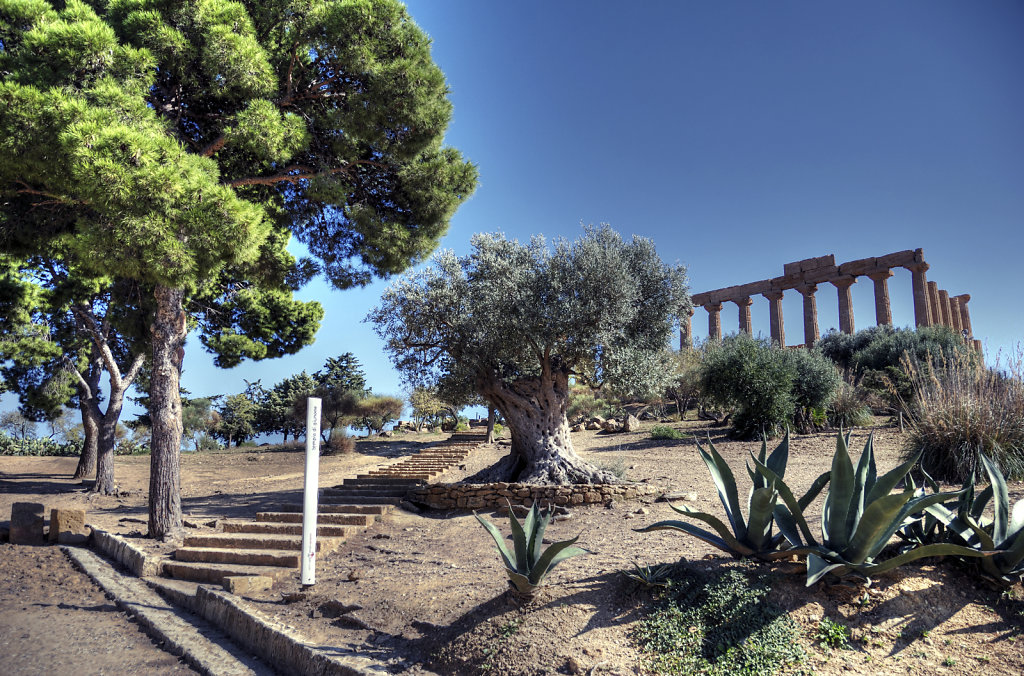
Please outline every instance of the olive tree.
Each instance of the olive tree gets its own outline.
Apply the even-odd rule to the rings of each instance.
[[[689,308],[684,267],[663,263],[650,240],[636,237],[627,243],[608,226],[586,229],[584,236],[572,242],[559,238],[551,249],[541,236],[524,245],[496,234],[478,234],[472,238],[472,253],[460,258],[448,250],[437,255],[430,267],[397,280],[383,295],[381,304],[369,315],[394,364],[412,384],[474,390],[501,413],[511,431],[512,451],[483,477],[534,483],[586,483],[615,480],[613,476],[584,462],[574,451],[566,414],[572,381],[641,396],[664,385],[664,350],[680,312]]]

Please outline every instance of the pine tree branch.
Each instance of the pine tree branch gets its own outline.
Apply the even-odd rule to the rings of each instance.
[[[303,180],[349,172],[357,165],[367,165],[386,168],[387,164],[366,160],[358,160],[346,164],[346,166],[328,170],[317,171],[310,167],[303,165],[293,165],[286,167],[282,173],[269,176],[257,176],[238,179],[226,182],[225,185],[232,187],[251,185],[273,185],[284,182],[293,184]]]

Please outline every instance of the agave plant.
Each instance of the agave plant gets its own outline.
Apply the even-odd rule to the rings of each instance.
[[[1012,584],[1024,574],[1024,500],[1020,500],[1010,509],[1007,485],[1004,477],[995,462],[979,452],[981,462],[991,483],[975,498],[973,477],[963,491],[964,495],[956,517],[950,520],[948,528],[962,539],[972,549],[988,555],[980,559],[981,568],[986,574],[1002,584]],[[982,517],[990,499],[993,503],[993,518],[989,520]]]
[[[746,522],[740,507],[738,490],[732,470],[708,439],[707,452],[698,441],[697,448],[715,483],[729,522],[728,526],[717,517],[685,506],[669,505],[674,511],[705,523],[716,532],[712,532],[686,521],[665,520],[637,530],[642,533],[657,530],[678,530],[691,535],[735,556],[756,557],[767,560],[777,559],[795,552],[784,550],[785,539],[783,533],[773,533],[773,525],[777,511],[779,493],[775,484],[784,476],[789,454],[789,432],[778,446],[769,456],[765,440],[755,462],[771,468],[776,478],[769,480],[748,466],[747,470],[753,483],[748,500]],[[820,477],[799,503],[804,505],[809,504],[822,489],[828,479],[827,473]]]
[[[559,563],[574,556],[589,553],[586,549],[573,546],[579,537],[551,544],[545,551],[541,551],[545,531],[550,521],[553,509],[549,509],[541,514],[535,501],[521,525],[508,504],[514,551],[509,550],[500,531],[492,524],[482,517],[474,513],[477,519],[494,539],[506,569],[511,584],[520,596],[528,600],[532,598],[536,591],[542,584],[547,574]]]
[[[982,556],[981,552],[962,545],[939,543],[918,546],[884,561],[877,558],[893,536],[912,516],[944,501],[958,498],[961,492],[927,494],[910,486],[897,494],[892,492],[917,461],[916,457],[879,477],[876,470],[873,448],[873,434],[869,437],[855,469],[849,454],[847,437],[839,433],[830,473],[829,490],[824,505],[821,523],[821,543],[814,539],[799,503],[774,471],[764,463],[755,461],[756,468],[767,480],[774,482],[784,503],[785,518],[779,520],[780,528],[793,546],[807,552],[807,586],[811,586],[830,573],[838,575],[854,571],[866,576],[883,572],[920,558],[943,555]]]

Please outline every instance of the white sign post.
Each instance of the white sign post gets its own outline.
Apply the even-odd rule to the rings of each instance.
[[[318,498],[318,482],[321,403],[321,398],[308,397],[307,402],[305,471],[302,531],[302,550],[300,580],[302,585],[311,587],[315,582],[315,568]]]

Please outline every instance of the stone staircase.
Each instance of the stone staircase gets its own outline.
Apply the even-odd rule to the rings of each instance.
[[[254,519],[226,519],[219,522],[220,532],[188,535],[171,560],[164,563],[164,574],[169,577],[205,583],[224,584],[227,577],[263,576],[275,580],[297,573],[301,557],[302,503],[288,503],[274,506],[274,510],[257,512]],[[484,433],[475,430],[455,433],[447,440],[423,449],[414,455],[345,480],[338,486],[321,489],[318,501],[317,556],[321,560],[337,549],[350,537],[369,528],[401,503],[410,489],[422,485],[465,459],[469,452],[484,442]]]

